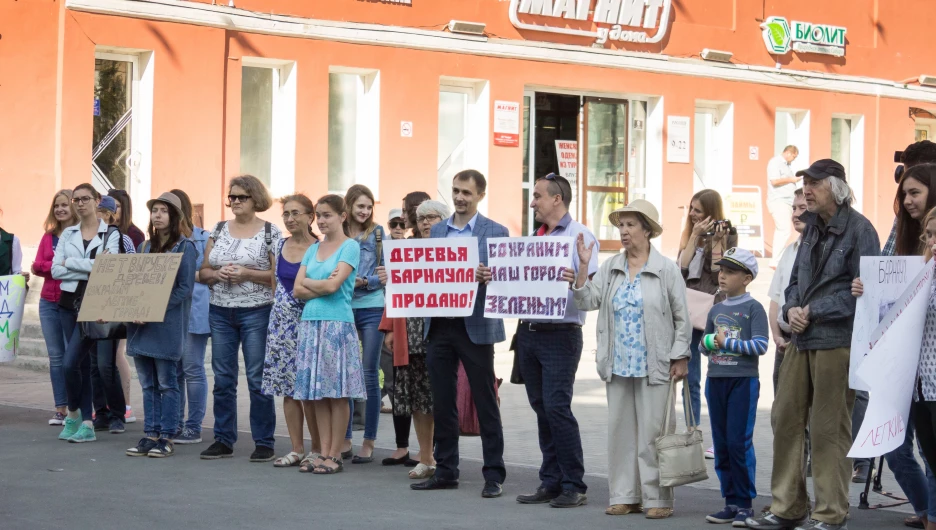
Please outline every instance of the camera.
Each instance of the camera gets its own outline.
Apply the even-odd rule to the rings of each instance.
[[[715,221],[714,228],[705,234],[708,236],[713,236],[718,229],[719,229],[729,235],[737,235],[737,229],[731,225],[731,221],[727,219]]]

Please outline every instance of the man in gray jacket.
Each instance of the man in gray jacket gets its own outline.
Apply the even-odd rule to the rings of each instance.
[[[838,530],[846,528],[851,463],[846,456],[851,445],[851,413],[856,393],[848,387],[850,346],[856,301],[850,292],[851,281],[858,276],[861,256],[878,256],[880,247],[876,230],[866,218],[851,207],[852,196],[843,167],[833,160],[823,159],[796,174],[804,177],[804,192],[808,211],[800,217],[806,223],[782,310],[793,332],[792,341],[785,354],[779,377],[779,387],[772,410],[772,423],[774,427],[774,456],[771,488],[773,499],[770,512],[745,520],[749,528],[766,529]],[[811,419],[809,428],[813,441],[812,473],[815,487],[816,507],[808,521],[809,508],[803,466],[806,420]]]

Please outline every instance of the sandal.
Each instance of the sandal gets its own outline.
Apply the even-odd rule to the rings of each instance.
[[[290,452],[282,457],[278,458],[274,461],[274,467],[281,468],[289,467],[293,467],[299,465],[304,458],[304,455],[299,453],[294,452]]]
[[[408,475],[410,479],[427,479],[433,476],[435,472],[436,468],[435,466],[428,466],[420,462],[413,470],[409,471]]]
[[[608,515],[624,515],[642,513],[642,506],[639,504],[615,504],[608,507],[604,512]]]
[[[908,527],[914,528],[923,529],[925,526],[921,518],[917,516],[907,517],[904,521],[904,525]]]
[[[316,464],[315,465],[315,461],[324,459],[322,455],[318,453],[310,453],[300,462],[299,472],[304,473],[313,473],[316,467],[322,463]]]
[[[334,468],[328,466],[323,463],[316,466],[313,470],[313,474],[318,474],[322,475],[331,474],[335,474],[343,471],[343,463],[341,459],[334,457],[328,457],[324,460],[329,460],[338,465]]]
[[[645,517],[648,519],[663,519],[671,517],[675,511],[671,508],[650,508],[646,513]]]

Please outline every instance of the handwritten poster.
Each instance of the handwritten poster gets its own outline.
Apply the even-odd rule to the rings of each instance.
[[[155,254],[109,254],[96,257],[78,317],[79,322],[102,320],[108,322],[162,322],[182,257],[179,253]]]
[[[934,263],[931,259],[913,279],[908,287],[889,309],[871,336],[870,351],[861,364],[857,376],[869,386],[869,402],[863,423],[847,456],[851,458],[865,458],[876,457],[892,451],[904,443],[918,367],[926,315],[934,276]]]
[[[492,238],[488,240],[488,254],[492,277],[486,292],[484,317],[492,318],[560,319],[564,317],[568,301],[569,284],[561,279],[563,271],[571,267],[573,252],[573,239],[569,237],[519,237],[515,238]]]
[[[26,285],[25,278],[21,275],[12,275],[8,276],[0,276],[0,362],[9,362],[15,359],[19,344],[19,337],[25,304],[26,292]]]
[[[466,238],[391,240],[383,243],[387,282],[385,291],[387,316],[391,318],[404,317],[449,317],[470,316],[473,311],[478,285],[475,274],[479,264],[477,237]]]
[[[884,318],[915,279],[924,265],[922,256],[889,257],[885,256],[867,256],[860,259],[860,275],[864,289],[863,295],[857,299],[850,353],[849,386],[857,390],[870,391],[869,383],[860,379],[859,370],[870,350],[870,342],[879,340],[883,331],[878,327]]]

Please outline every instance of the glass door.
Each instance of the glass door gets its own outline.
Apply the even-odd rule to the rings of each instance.
[[[609,222],[608,215],[613,211],[627,204],[629,179],[627,163],[628,151],[628,101],[589,97],[585,98],[584,195],[583,220],[599,241],[602,250],[617,250],[621,248],[618,229]]]
[[[132,122],[134,67],[132,59],[119,56],[114,57],[99,55],[95,60],[94,89],[94,104],[92,158],[92,176],[95,187],[103,193],[112,188],[129,190],[131,182]]]

